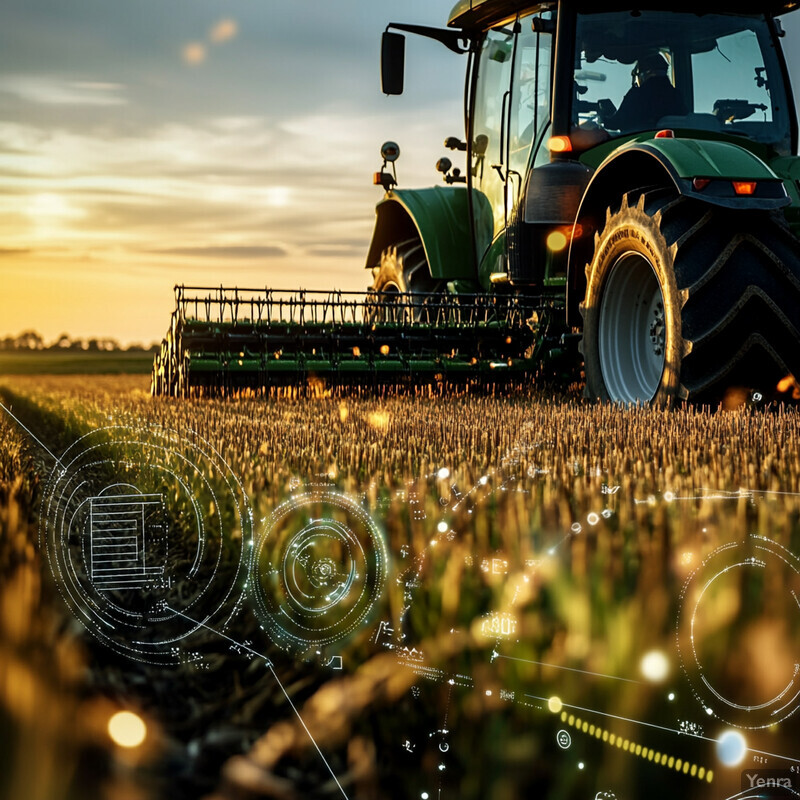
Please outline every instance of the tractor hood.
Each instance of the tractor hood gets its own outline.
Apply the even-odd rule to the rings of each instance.
[[[532,12],[538,9],[553,8],[556,2],[532,3],[528,0],[459,0],[451,10],[448,26],[466,29],[488,27],[521,11]],[[703,4],[703,13],[762,14],[781,15],[800,8],[800,0],[764,0],[758,3],[751,0],[727,0],[727,2],[707,2]],[[666,0],[645,0],[634,7],[638,9],[661,9],[675,11],[696,11],[696,4],[684,2],[666,2]],[[631,7],[630,3],[610,1],[601,3],[578,0],[574,5],[593,11],[608,11],[623,10]]]

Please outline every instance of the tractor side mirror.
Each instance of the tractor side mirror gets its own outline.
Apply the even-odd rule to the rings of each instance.
[[[381,84],[383,93],[389,95],[402,95],[404,87],[405,37],[401,34],[385,31],[382,36],[381,59]]]

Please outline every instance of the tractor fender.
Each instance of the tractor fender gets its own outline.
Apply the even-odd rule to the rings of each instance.
[[[419,236],[422,242],[432,277],[441,280],[475,279],[474,257],[468,197],[468,190],[464,187],[433,187],[422,189],[396,189],[389,192],[376,208],[376,222],[365,266],[371,268],[380,265],[382,250],[414,236]]]
[[[661,138],[629,141],[612,152],[597,168],[584,193],[574,223],[567,264],[567,316],[569,324],[580,325],[578,307],[585,290],[585,266],[592,258],[594,233],[602,229],[607,209],[620,201],[626,193],[644,188],[668,188],[683,196],[691,197],[703,203],[736,210],[769,211],[781,208],[791,203],[782,181],[767,164],[751,152],[731,142],[677,138]],[[732,181],[757,182],[756,191],[751,195],[736,195]],[[704,178],[710,181],[703,189],[695,188],[694,178]]]

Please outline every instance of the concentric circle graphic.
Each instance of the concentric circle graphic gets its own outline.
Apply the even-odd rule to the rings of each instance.
[[[745,541],[726,544],[712,552],[688,579],[682,592],[677,635],[682,666],[695,696],[706,712],[734,726],[752,729],[769,727],[787,718],[800,708],[800,559],[780,544],[760,536],[750,536]]]
[[[179,662],[183,640],[204,624],[224,605],[244,572],[244,557],[253,531],[247,496],[232,471],[210,444],[191,432],[185,435],[159,427],[113,426],[92,431],[70,446],[47,481],[43,495],[40,535],[55,581],[68,606],[85,627],[102,642],[129,657],[161,665]]]
[[[266,521],[255,550],[250,581],[258,615],[274,642],[288,651],[298,654],[342,640],[358,630],[368,618],[383,590],[386,579],[388,558],[383,536],[368,513],[357,503],[332,489],[324,488],[295,495],[280,505]]]

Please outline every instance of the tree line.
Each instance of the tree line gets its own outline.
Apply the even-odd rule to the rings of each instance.
[[[134,343],[127,346],[121,346],[114,338],[74,338],[64,333],[48,344],[39,332],[32,330],[27,330],[16,336],[7,335],[0,340],[0,351],[70,351],[93,352],[151,352],[157,349],[156,343],[148,347],[140,343]]]

